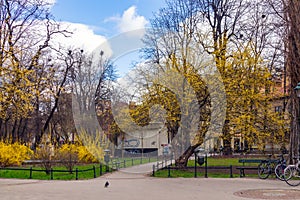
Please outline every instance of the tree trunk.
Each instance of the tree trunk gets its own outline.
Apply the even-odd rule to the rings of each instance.
[[[53,107],[51,109],[50,114],[49,114],[43,127],[42,130],[37,133],[36,134],[34,148],[36,148],[37,144],[39,144],[40,143],[42,138],[44,134],[48,129],[51,121],[58,106],[58,102],[64,87],[66,80],[67,82],[67,77],[70,69],[73,67],[74,63],[74,61],[69,64],[66,60],[66,68],[64,73],[63,78],[59,86],[55,96],[54,103]]]
[[[297,97],[294,89],[300,81],[300,22],[299,18],[300,2],[297,0],[288,0],[286,7],[287,12],[288,40],[286,45],[288,50],[287,53],[287,60],[288,72],[291,80],[290,89],[291,93],[290,97],[291,103],[291,122],[290,129],[291,127],[290,138],[290,145],[289,149],[290,153],[290,163],[293,159],[293,157],[299,156],[299,121],[300,123],[299,116],[299,98]]]
[[[14,143],[18,141],[17,133],[18,119],[15,119],[14,122],[12,129],[12,133],[11,131],[12,137],[12,143]]]
[[[183,168],[187,166],[188,159],[192,156],[196,148],[200,146],[200,144],[197,144],[193,146],[192,145],[187,148],[184,153],[175,160],[175,165],[181,168]]]
[[[289,145],[290,143],[289,150],[289,155],[290,155],[289,159],[289,163],[293,163],[293,158],[299,155],[298,153],[299,139],[299,101],[295,95],[291,95],[291,123],[290,128],[291,128],[290,132]]]
[[[230,133],[229,120],[225,120],[225,122],[223,128],[223,137],[222,135],[223,139],[223,153],[226,155],[230,155],[232,154],[231,141],[232,137]]]

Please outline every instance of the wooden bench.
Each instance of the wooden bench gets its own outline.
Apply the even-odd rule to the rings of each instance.
[[[258,170],[258,166],[261,162],[262,162],[266,161],[262,159],[239,159],[238,163],[239,161],[239,163],[243,163],[243,166],[236,167],[236,169],[240,170],[240,177],[245,177],[245,170]],[[256,166],[245,166],[246,163],[255,163],[259,164]]]

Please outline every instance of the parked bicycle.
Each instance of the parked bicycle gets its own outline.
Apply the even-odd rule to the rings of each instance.
[[[286,167],[286,162],[283,155],[280,155],[279,158],[280,159],[274,160],[271,159],[271,155],[268,156],[270,157],[266,160],[264,160],[259,164],[258,169],[258,174],[259,178],[263,179],[267,179],[272,173],[275,173],[277,179],[278,178],[280,180],[284,180],[284,170]]]
[[[287,184],[291,186],[296,186],[300,185],[300,161],[299,159],[300,157],[298,157],[293,159],[297,159],[296,160],[295,164],[288,165],[284,170],[284,179]]]
[[[284,171],[287,166],[286,159],[285,161],[284,157],[282,153],[279,157],[278,163],[275,168],[275,174],[277,179],[278,177],[278,179],[283,181],[285,180],[284,175]]]
[[[258,174],[259,178],[263,179],[267,179],[269,176],[273,171],[272,169],[274,169],[274,165],[276,165],[272,162],[271,161],[271,155],[268,156],[270,157],[266,160],[262,160],[260,164],[258,166]]]

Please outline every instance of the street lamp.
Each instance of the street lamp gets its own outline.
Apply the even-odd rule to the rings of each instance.
[[[296,93],[296,95],[299,99],[300,97],[300,81],[294,89]]]
[[[194,162],[194,177],[197,178],[197,164],[198,158],[197,160],[198,154],[200,151],[199,147],[198,149],[197,147],[194,151],[194,157],[195,155]]]
[[[144,131],[142,130],[141,140],[141,144],[142,148],[141,147],[142,153],[141,151],[142,155],[142,159],[143,159],[144,151]]]
[[[298,106],[299,104],[298,109],[298,113],[296,114],[298,114],[297,118],[298,116],[297,120],[298,118],[298,128],[299,129],[300,129],[300,83],[299,81],[297,85],[294,89],[296,93],[297,98],[298,96]],[[298,145],[298,155],[300,154],[299,141],[299,131],[300,130],[298,130],[298,135],[297,139]]]
[[[205,151],[204,149],[197,147],[194,151],[195,160],[194,165],[194,176],[196,179],[197,175],[197,162],[201,167],[204,163],[205,165],[205,178],[207,178],[207,156],[206,152],[204,157],[203,154]],[[202,155],[199,155],[200,152],[202,152]]]
[[[109,149],[105,149],[104,152],[105,152],[104,159],[104,160],[106,164],[106,172],[110,171],[109,170],[108,165],[110,160],[110,156],[109,153],[110,155],[110,150]]]

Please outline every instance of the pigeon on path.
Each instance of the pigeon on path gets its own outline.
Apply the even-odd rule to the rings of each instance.
[[[107,180],[104,186],[106,189],[109,185],[109,182]]]

